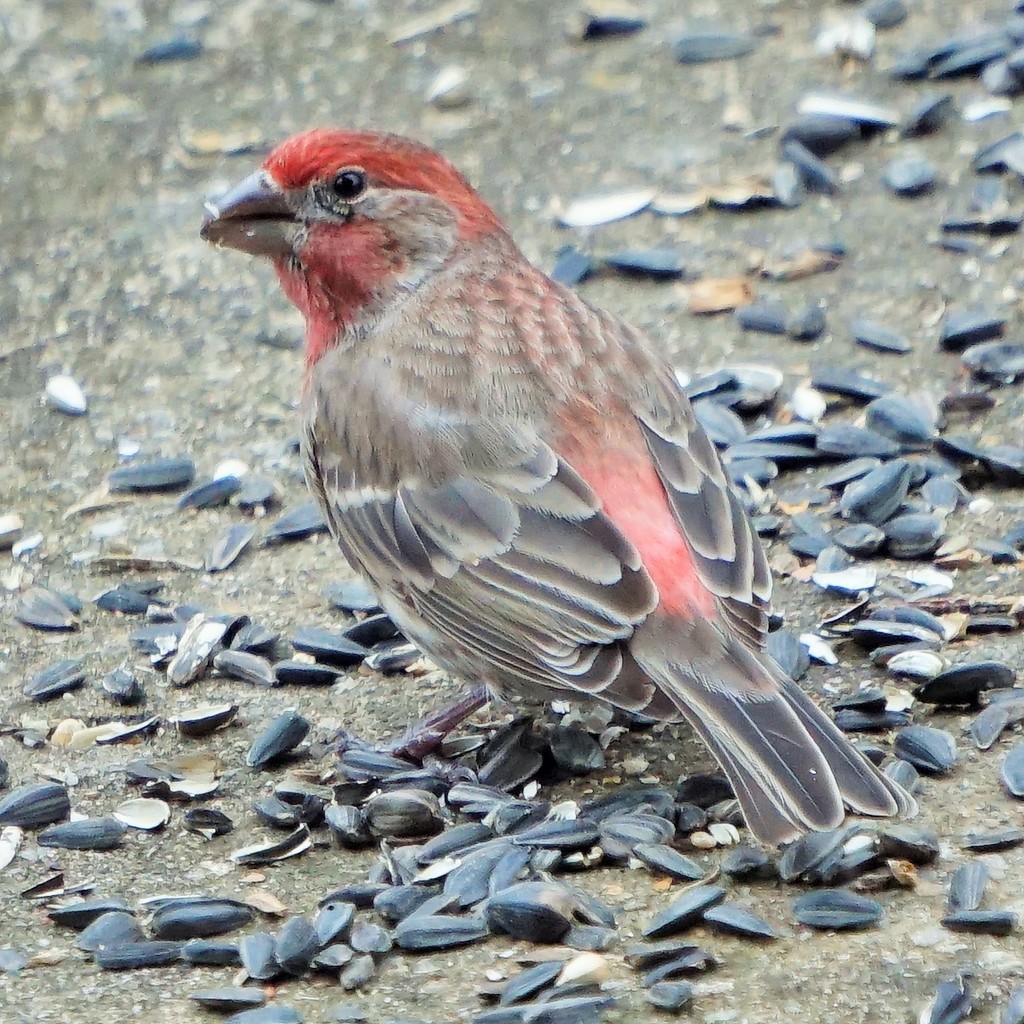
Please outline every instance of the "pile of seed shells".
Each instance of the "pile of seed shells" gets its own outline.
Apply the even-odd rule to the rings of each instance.
[[[21,893],[45,907],[54,928],[76,931],[75,946],[105,971],[183,964],[238,967],[238,986],[196,989],[195,1002],[240,1024],[301,1022],[299,1011],[267,999],[263,984],[317,973],[350,992],[369,984],[386,958],[510,937],[548,947],[552,955],[510,978],[483,982],[477,1024],[593,1021],[615,1004],[605,952],[617,942],[615,912],[574,882],[598,864],[639,868],[672,882],[678,895],[645,924],[643,940],[622,951],[655,1008],[682,1012],[722,962],[688,932],[725,933],[768,945],[789,928],[838,931],[883,925],[882,891],[909,888],[940,856],[940,838],[910,822],[855,823],[796,841],[775,856],[743,839],[743,818],[726,781],[718,775],[683,776],[674,787],[639,782],[587,801],[548,801],[552,787],[605,767],[605,751],[630,726],[602,709],[558,707],[547,721],[526,718],[454,736],[421,765],[390,756],[352,737],[311,737],[313,723],[287,709],[254,735],[244,763],[276,780],[250,813],[279,837],[229,853],[235,865],[256,866],[299,856],[317,844],[378,851],[369,877],[326,894],[318,908],[288,918],[274,933],[260,928],[272,909],[208,894],[100,895],[58,871]],[[792,556],[788,575],[828,594],[839,606],[812,631],[796,637],[775,621],[771,653],[798,680],[813,661],[833,665],[858,650],[878,668],[878,684],[831,695],[835,720],[887,774],[928,801],[927,779],[957,772],[957,742],[943,718],[972,710],[966,739],[986,751],[1024,720],[1024,694],[1009,663],[971,658],[969,640],[1021,629],[1024,594],[957,595],[956,570],[984,564],[1018,570],[1024,550],[1024,525],[982,536],[991,500],[971,493],[976,486],[1024,487],[1024,447],[987,439],[983,416],[1024,378],[1024,344],[1004,339],[1007,318],[990,309],[950,309],[933,331],[943,376],[903,394],[885,378],[829,363],[791,389],[771,366],[736,365],[683,383],[763,538],[781,540]],[[327,528],[312,502],[281,511],[275,483],[230,460],[197,485],[195,463],[185,456],[147,460],[127,451],[91,503],[100,508],[107,497],[174,493],[182,515],[230,505],[238,517],[211,545],[203,566],[123,553],[95,555],[94,568],[124,578],[89,600],[98,610],[135,623],[126,631],[125,660],[94,679],[80,659],[60,659],[23,680],[23,697],[41,704],[94,684],[123,712],[92,724],[68,718],[51,731],[16,725],[3,732],[31,748],[130,743],[124,801],[99,818],[75,814],[72,791],[62,780],[11,780],[1,758],[0,815],[0,871],[30,842],[49,849],[114,850],[130,829],[159,830],[180,804],[185,827],[214,841],[235,827],[228,815],[203,803],[219,789],[216,759],[189,753],[170,763],[145,756],[145,737],[163,729],[197,740],[236,723],[236,704],[201,704],[173,717],[138,712],[147,696],[135,665],[142,659],[173,687],[198,686],[216,674],[284,693],[282,703],[300,703],[304,686],[331,686],[351,671],[420,674],[424,661],[361,585],[349,583],[332,590],[331,605],[349,617],[345,629],[308,626],[284,638],[271,625],[160,597],[166,572],[223,571],[262,546],[301,541]],[[972,121],[1004,108],[1024,87],[1024,17],[1016,10],[1003,21],[908,51],[890,71],[895,78],[934,85],[910,96],[906,113],[862,97],[808,94],[779,134],[779,159],[773,173],[679,195],[645,189],[566,202],[558,217],[568,229],[587,229],[649,209],[663,216],[691,215],[705,208],[796,207],[812,193],[841,194],[844,182],[827,159],[878,134],[900,140],[940,131],[957,113],[936,82],[976,75],[990,96],[960,113]],[[554,277],[575,286],[599,271],[687,283],[689,310],[698,315],[733,311],[740,329],[807,343],[828,328],[825,308],[755,300],[747,278],[701,278],[673,249],[637,249],[594,256],[568,245],[554,265]],[[976,185],[936,226],[936,245],[971,257],[988,241],[1018,231],[1024,216],[1006,181],[1024,175],[1024,136],[1015,131],[975,154]],[[946,929],[1005,937],[1019,930],[1018,916],[986,899],[987,867],[969,859],[953,873],[939,920]],[[865,61],[877,32],[896,28],[907,14],[901,0],[871,0],[821,28],[818,49]],[[825,241],[756,256],[752,269],[761,279],[781,283],[836,269],[848,254],[839,243]],[[72,633],[87,614],[79,596],[36,585],[20,593],[15,614],[23,628]],[[760,44],[756,34],[704,29],[683,32],[673,43],[681,64],[742,59]],[[880,170],[887,189],[907,200],[930,194],[940,181],[935,166],[904,152]],[[919,1016],[924,1024],[964,1020],[973,1009],[969,971],[944,980]],[[912,339],[867,314],[845,327],[853,344],[882,356],[910,352]],[[730,897],[732,885],[792,886],[790,919],[769,921]],[[644,16],[587,5],[575,31],[588,42],[645,29]],[[1024,799],[1024,739],[991,761],[1008,801]],[[86,416],[89,404],[77,381],[60,374],[47,381],[44,398],[61,414]],[[0,514],[0,548],[22,558],[41,542],[18,512]],[[1024,843],[1024,827],[960,837],[964,852],[991,853]],[[200,57],[196,40],[174,38],[139,55],[145,64]],[[1024,1023],[1024,988],[1001,1009],[1001,1024]],[[449,74],[430,102],[453,103],[465,80]],[[18,950],[4,949],[0,970],[16,973],[29,962]],[[334,1019],[361,1021],[359,1006],[342,1004]],[[886,573],[882,559],[905,561],[906,571]],[[694,858],[713,852],[713,870]]]

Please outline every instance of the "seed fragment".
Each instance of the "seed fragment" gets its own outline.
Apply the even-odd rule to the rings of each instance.
[[[51,406],[57,410],[71,416],[77,416],[84,415],[87,411],[87,402],[84,394],[80,386],[74,378],[66,374],[57,374],[48,379],[45,386],[45,395]]]

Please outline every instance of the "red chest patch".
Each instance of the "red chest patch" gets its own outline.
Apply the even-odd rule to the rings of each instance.
[[[715,598],[702,581],[692,552],[677,522],[658,474],[644,446],[634,454],[617,449],[604,449],[595,441],[595,451],[584,453],[577,450],[562,449],[566,458],[600,498],[605,513],[631,542],[640,554],[645,568],[658,588],[661,607],[668,613],[686,618],[713,618],[715,614]]]

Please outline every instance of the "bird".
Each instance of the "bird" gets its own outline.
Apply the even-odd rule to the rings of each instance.
[[[490,693],[534,700],[591,699],[655,721],[688,723],[707,745],[731,783],[749,830],[768,845],[839,826],[848,812],[877,817],[913,814],[914,800],[861,754],[765,650],[773,582],[764,549],[670,363],[649,336],[548,277],[526,259],[495,212],[449,160],[422,143],[392,133],[317,127],[281,141],[257,170],[206,207],[202,239],[270,260],[285,294],[306,320],[301,446],[307,481],[345,558],[365,578],[396,625],[439,666]]]

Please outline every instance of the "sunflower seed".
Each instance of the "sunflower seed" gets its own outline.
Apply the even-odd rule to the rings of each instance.
[[[24,785],[12,791],[0,799],[0,826],[15,826],[27,829],[38,828],[66,819],[70,813],[70,801],[67,791],[62,785],[51,782]]]
[[[241,927],[252,919],[252,911],[248,906],[233,900],[199,898],[192,900],[185,900],[161,907],[154,914],[151,926],[154,939],[180,939],[201,938],[225,933]]]
[[[266,993],[261,989],[253,987],[220,987],[196,991],[189,995],[192,1000],[207,1009],[228,1012],[244,1009],[263,1006],[266,1001]]]
[[[145,493],[175,490],[188,486],[193,480],[195,473],[195,464],[190,458],[161,458],[145,462],[137,463],[122,467],[111,472],[107,478],[108,489],[113,493]]]
[[[936,550],[944,535],[945,525],[944,517],[930,513],[911,513],[895,517],[884,524],[888,553],[895,558],[906,559],[922,557],[930,554]]]
[[[201,41],[180,36],[154,44],[143,51],[136,59],[136,63],[145,65],[181,61],[187,61],[196,59],[203,53]]]
[[[280,930],[275,942],[275,958],[282,971],[293,976],[301,976],[308,969],[312,959],[320,949],[321,943],[318,933],[310,923],[302,916],[294,916],[289,919]]]
[[[367,647],[354,641],[344,634],[316,627],[301,627],[292,635],[292,642],[295,649],[313,655],[318,661],[342,667],[357,665],[370,653]]]
[[[945,661],[932,651],[912,649],[897,652],[887,659],[885,666],[888,674],[897,678],[924,679],[930,682],[941,675]],[[925,683],[915,688],[914,696],[921,700],[920,693],[929,684]]]
[[[846,485],[840,501],[840,511],[844,518],[877,526],[889,519],[906,498],[911,481],[911,466],[903,459],[893,459]]]
[[[675,934],[688,928],[699,921],[708,909],[724,900],[726,891],[722,886],[703,885],[694,887],[683,894],[658,914],[643,929],[644,938],[661,938]]]
[[[948,773],[957,760],[956,742],[950,733],[942,730],[920,725],[913,725],[899,731],[894,744],[893,751],[896,756],[913,764],[919,771],[932,775],[943,775]]]
[[[84,659],[64,659],[31,676],[22,689],[23,694],[36,702],[51,700],[80,687],[84,683],[85,675],[83,668]]]
[[[890,190],[897,195],[904,197],[915,197],[923,195],[933,190],[937,180],[937,172],[935,166],[928,160],[920,157],[908,155],[895,159],[888,164],[883,174],[883,180]]]
[[[232,565],[250,543],[255,535],[255,529],[248,523],[237,523],[229,526],[220,534],[206,556],[205,567],[208,572],[213,573],[224,571]]]
[[[351,612],[372,612],[379,611],[379,601],[362,580],[351,580],[332,585],[327,592],[327,596],[332,606],[340,610]]]
[[[145,936],[139,923],[133,914],[123,910],[112,910],[98,916],[84,928],[75,943],[76,948],[93,954],[101,949],[114,947],[128,943],[144,942]]]
[[[858,895],[846,889],[826,889],[802,895],[795,900],[793,906],[794,915],[799,923],[821,930],[846,930],[870,927],[878,923],[882,914],[882,906],[875,901]]]
[[[375,794],[363,807],[366,823],[371,833],[379,837],[410,840],[434,835],[442,830],[444,824],[438,800],[433,794],[422,790],[408,788]]]
[[[212,662],[214,669],[229,677],[251,684],[267,687],[277,686],[278,681],[274,668],[267,659],[255,654],[240,650],[231,649],[218,651]]]
[[[21,596],[15,608],[15,617],[21,623],[36,629],[54,631],[70,631],[79,629],[78,611],[74,608],[65,595],[61,595],[42,587],[34,586],[25,591]]]
[[[810,341],[819,338],[825,331],[827,326],[824,308],[819,304],[811,304],[793,314],[787,319],[786,332],[790,338],[799,341]]]
[[[664,248],[656,249],[637,249],[620,251],[604,257],[604,263],[614,270],[627,275],[652,277],[658,279],[672,279],[681,277],[685,270],[681,257],[675,250]]]
[[[506,933],[515,938],[536,942],[558,942],[570,929],[578,904],[577,898],[568,888],[554,883],[528,881],[515,884],[491,897],[485,905],[484,913],[488,927],[493,931]]]
[[[743,329],[766,334],[781,335],[787,333],[787,323],[789,315],[784,305],[779,302],[756,302],[736,310],[735,317],[737,324]]]
[[[1019,742],[1006,754],[1000,773],[1001,780],[1008,793],[1012,796],[1019,798],[1024,798],[1024,742]]]
[[[631,852],[634,857],[653,870],[677,879],[687,881],[697,881],[704,877],[705,871],[692,859],[667,846],[657,843],[643,843],[635,845]]]
[[[921,396],[904,397],[888,395],[872,401],[865,411],[866,424],[871,429],[898,442],[904,448],[929,448],[936,435],[938,428],[938,407],[934,402]]]
[[[657,1008],[677,1014],[691,1004],[693,997],[693,987],[685,981],[661,981],[651,986],[645,994],[645,999]]]
[[[971,309],[962,312],[951,314],[944,320],[940,332],[940,346],[947,351],[961,351],[980,342],[999,337],[1003,334],[1006,326],[1006,317],[981,309]]]
[[[319,506],[313,500],[299,505],[281,515],[263,537],[263,543],[268,546],[274,544],[304,539],[327,530],[327,523]]]
[[[907,137],[929,134],[942,128],[954,113],[953,97],[947,93],[928,93],[916,101],[907,116],[901,133]]]
[[[993,699],[989,706],[975,718],[970,727],[971,737],[980,751],[987,751],[1003,731],[1024,720],[1024,689],[1007,690],[1006,699]]]
[[[105,914],[113,912],[126,912],[131,914],[127,903],[121,898],[98,898],[89,900],[79,900],[63,905],[47,907],[48,915],[54,924],[79,930],[83,929]]]
[[[127,830],[125,825],[113,817],[99,817],[82,819],[49,826],[38,835],[37,841],[40,846],[66,849],[89,850],[106,850],[118,847]]]
[[[980,907],[989,875],[988,869],[982,861],[976,860],[962,866],[955,871],[950,881],[947,905],[950,911],[974,911]]]
[[[397,924],[395,931],[395,942],[400,948],[408,950],[432,950],[453,948],[477,942],[487,937],[489,918],[487,922],[477,916],[459,917],[448,915],[413,914]]]
[[[704,923],[720,931],[744,937],[773,940],[779,937],[779,932],[762,919],[743,906],[733,903],[723,903],[706,911],[703,917]]]
[[[838,177],[829,166],[817,157],[805,146],[793,138],[782,143],[781,156],[795,167],[804,186],[809,192],[835,196],[840,190]]]
[[[816,156],[823,157],[835,152],[851,142],[860,139],[861,135],[860,127],[856,120],[842,114],[824,110],[801,110],[798,116],[787,124],[781,137],[782,141],[795,140]]]
[[[206,705],[183,712],[169,721],[175,726],[180,734],[189,737],[200,737],[205,736],[225,727],[233,721],[238,711],[238,704],[221,704],[219,705]]]
[[[110,946],[102,946],[93,952],[95,961],[102,970],[133,970],[143,968],[169,965],[179,962],[182,945],[180,941],[144,941],[126,942]]]
[[[962,359],[976,378],[988,382],[1002,384],[1010,384],[1024,377],[1024,345],[1014,342],[990,341],[970,346],[962,351]]]
[[[863,16],[874,25],[876,29],[884,30],[897,27],[905,21],[908,15],[907,4],[902,0],[869,0],[862,7]]]
[[[241,481],[235,476],[224,476],[192,487],[179,497],[176,508],[180,511],[191,509],[206,509],[220,507],[227,504],[230,500],[241,489]]]
[[[980,693],[988,690],[1012,687],[1016,676],[1015,670],[1009,665],[1002,662],[987,661],[951,667],[914,690],[914,697],[926,703],[945,705],[977,705]]]
[[[502,989],[499,998],[499,1005],[507,1006],[522,1002],[535,996],[541,991],[552,985],[562,969],[562,963],[556,962],[540,963],[520,973],[508,981]]]
[[[877,351],[901,354],[911,351],[911,345],[904,335],[893,329],[868,318],[862,317],[854,321],[851,328],[855,341],[864,346]]]
[[[1019,987],[1012,993],[1000,1019],[1000,1024],[1024,1024],[1024,987]]]
[[[1024,842],[1024,829],[1009,829],[998,833],[975,833],[965,836],[962,843],[963,848],[977,852],[997,852],[1017,847]]]
[[[309,722],[295,711],[289,711],[280,715],[267,725],[252,744],[246,757],[246,764],[250,767],[261,767],[292,752],[305,738],[311,727]]]
[[[675,57],[681,64],[692,64],[737,59],[753,52],[757,45],[756,38],[747,34],[721,29],[706,29],[687,32],[677,38],[674,44]]]
[[[314,970],[329,973],[335,973],[352,961],[355,955],[349,946],[342,943],[335,943],[320,950],[313,958],[310,963],[310,967]]]
[[[243,936],[238,945],[238,954],[242,965],[250,978],[257,981],[267,981],[276,977],[280,970],[275,958],[275,940],[268,932],[259,932]]]
[[[944,916],[941,921],[942,926],[952,931],[992,935],[1003,937],[1010,934],[1016,929],[1017,915],[1010,911],[976,909],[974,910],[959,910]]]
[[[899,454],[899,448],[892,440],[872,430],[844,423],[842,424],[829,424],[822,428],[816,439],[816,446],[819,451],[829,455],[845,458],[872,456],[883,458],[891,458]]]
[[[876,129],[896,127],[900,120],[900,115],[895,109],[885,107],[872,101],[853,97],[845,97],[836,95],[810,94],[801,98],[797,107],[798,113],[825,116],[845,118],[864,127]]]
[[[940,982],[932,999],[921,1011],[917,1019],[917,1024],[958,1024],[971,1014],[973,1007],[973,1001],[965,976],[959,975],[955,979]]]

